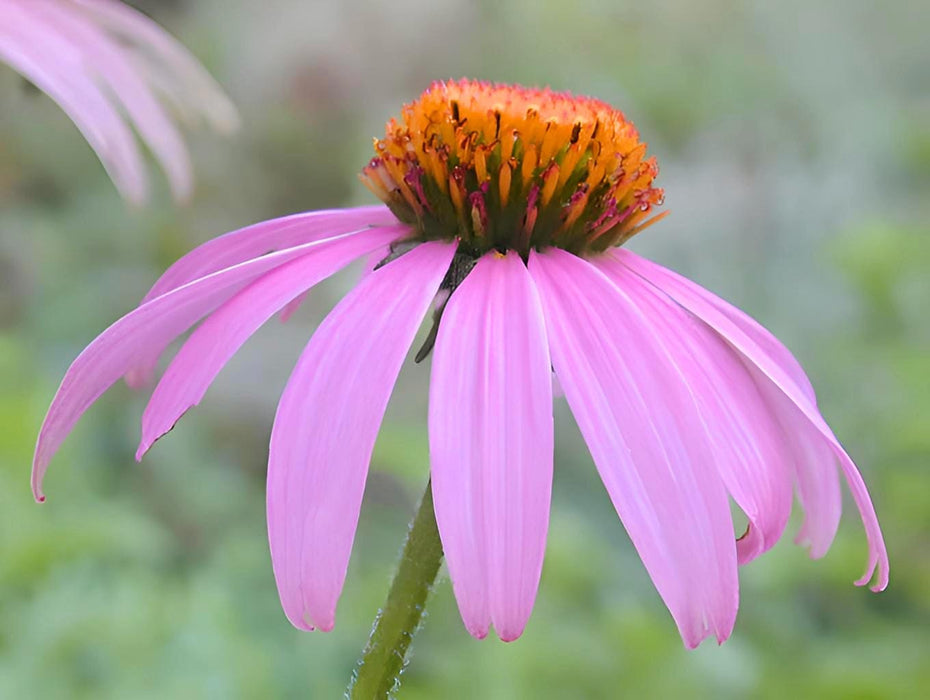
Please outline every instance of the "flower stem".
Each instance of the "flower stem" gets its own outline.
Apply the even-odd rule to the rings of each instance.
[[[419,627],[427,598],[435,582],[443,554],[434,512],[431,486],[428,482],[416,514],[409,528],[399,565],[385,603],[375,619],[370,637],[351,679],[346,696],[352,700],[369,700],[387,698],[398,688],[409,646]]]

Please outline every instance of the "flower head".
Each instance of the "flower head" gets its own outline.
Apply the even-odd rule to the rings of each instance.
[[[174,39],[144,15],[115,0],[0,0],[0,61],[4,61],[56,101],[77,126],[97,154],[122,196],[134,204],[146,200],[148,187],[142,156],[126,118],[138,133],[166,173],[174,197],[184,200],[193,188],[189,156],[169,111],[185,122],[205,121],[222,132],[234,129],[239,121],[234,107],[198,62]]]
[[[492,624],[505,641],[520,636],[534,604],[545,550],[553,466],[553,370],[619,516],[688,647],[711,635],[722,642],[732,631],[738,603],[737,567],[769,549],[784,533],[795,485],[805,516],[799,537],[816,558],[827,553],[840,517],[840,472],[851,489],[870,543],[868,567],[858,583],[884,589],[888,579],[888,557],[871,501],[856,467],[820,415],[811,383],[788,350],[755,321],[701,287],[626,250],[601,244],[622,242],[643,225],[641,213],[662,199],[632,125],[603,103],[543,91],[461,82],[435,85],[405,111],[403,127],[393,121],[364,177],[389,205],[306,213],[256,224],[208,242],[171,266],[138,307],[92,342],[68,370],[39,435],[32,478],[36,496],[49,459],[83,412],[122,375],[137,382],[150,374],[167,345],[203,318],[162,375],[143,417],[139,457],[203,396],[217,373],[247,338],[273,314],[294,308],[308,288],[362,255],[376,263],[318,327],[297,363],[280,400],[271,435],[267,490],[270,548],[281,601],[291,623],[302,629],[330,629],[346,573],[373,446],[398,372],[430,307],[435,308],[429,414],[430,466],[436,517],[459,609],[469,632],[483,638]],[[735,533],[727,499],[734,499],[750,523],[745,532]],[[606,219],[635,202],[629,218]]]
[[[402,110],[402,122],[389,121],[384,138],[375,141],[376,156],[363,171],[362,179],[402,222],[411,223],[416,240],[458,240],[462,248],[476,255],[492,250],[516,250],[525,256],[531,248],[559,247],[575,253],[599,252],[622,243],[656,219],[647,220],[653,207],[663,202],[663,190],[651,186],[658,172],[655,158],[645,158],[646,144],[639,141],[637,130],[623,113],[598,100],[558,92],[463,80],[456,82],[438,82]]]

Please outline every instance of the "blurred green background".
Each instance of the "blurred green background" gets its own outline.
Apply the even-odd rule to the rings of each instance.
[[[825,559],[814,563],[789,540],[741,571],[741,610],[732,640],[687,652],[614,513],[564,402],[557,402],[556,482],[548,551],[535,614],[518,642],[474,641],[461,626],[447,578],[440,582],[405,676],[400,698],[539,698],[688,697],[725,698],[914,698],[930,696],[930,196],[930,53],[925,42],[930,3],[853,0],[762,2],[663,0],[651,3],[416,0],[342,2],[155,0],[138,3],[200,56],[241,108],[244,126],[234,139],[190,133],[198,181],[196,196],[186,208],[173,207],[159,172],[155,202],[140,211],[124,206],[90,149],[56,106],[0,67],[0,698],[339,698],[386,589],[407,523],[427,476],[427,368],[410,364],[402,375],[378,442],[336,630],[326,635],[292,630],[279,608],[265,539],[264,478],[267,443],[277,397],[315,323],[352,283],[351,273],[322,286],[288,325],[272,321],[238,354],[207,396],[140,465],[132,459],[146,396],[117,385],[87,414],[50,468],[45,507],[34,505],[28,490],[28,464],[40,420],[69,361],[103,328],[134,306],[162,270],[193,245],[246,223],[301,210],[373,202],[356,177],[385,121],[435,78],[466,76],[551,86],[602,98],[626,110],[659,158],[671,217],[633,242],[633,249],[684,273],[754,314],[793,349],[812,377],[825,416],[863,470],[885,531],[892,562],[892,585],[880,596],[852,586],[866,562],[865,538],[849,497],[836,543]]]

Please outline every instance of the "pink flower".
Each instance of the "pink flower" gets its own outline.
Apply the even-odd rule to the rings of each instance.
[[[185,122],[207,121],[212,127],[224,131],[233,130],[239,121],[235,109],[215,82],[186,49],[146,16],[115,0],[0,0],[0,58],[49,95],[69,116],[97,154],[122,196],[137,205],[147,198],[148,184],[142,156],[131,130],[130,123],[160,163],[168,178],[173,195],[181,201],[189,196],[192,186],[191,167],[187,150],[166,106]]]
[[[146,377],[167,345],[203,318],[158,382],[142,420],[140,456],[202,397],[218,372],[246,339],[271,316],[294,305],[311,286],[362,255],[380,261],[326,318],[309,341],[281,397],[271,436],[267,494],[269,535],[274,571],[285,613],[297,628],[330,630],[345,576],[375,438],[399,370],[431,305],[438,325],[419,355],[432,351],[429,431],[435,512],[460,613],[469,631],[480,639],[492,623],[503,640],[519,637],[534,605],[546,541],[553,465],[552,374],[554,370],[620,518],[689,648],[711,634],[722,642],[732,631],[738,603],[737,567],[772,547],[787,526],[794,484],[806,515],[799,538],[816,558],[826,554],[840,518],[840,471],[850,488],[866,529],[870,558],[861,585],[875,577],[874,591],[888,584],[888,560],[880,529],[861,475],[820,415],[809,380],[787,349],[749,317],[695,284],[616,245],[643,227],[641,219],[663,196],[651,183],[656,171],[630,122],[605,104],[562,94],[463,81],[435,84],[389,127],[363,177],[389,205],[307,213],[257,224],[210,241],[173,264],[138,307],[99,336],[70,366],[37,440],[33,483],[36,496],[49,459],[83,412],[121,376]],[[745,512],[750,526],[740,537],[733,531],[728,496]]]

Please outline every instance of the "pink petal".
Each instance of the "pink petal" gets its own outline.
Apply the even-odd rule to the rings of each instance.
[[[355,230],[361,231],[374,226],[390,227],[395,233],[394,238],[404,237],[408,229],[400,224],[385,206],[378,206],[308,212],[265,221],[222,235],[203,244],[176,261],[156,282],[143,299],[143,304],[182,285],[214,272],[266,254],[270,251],[293,247]],[[127,373],[126,380],[132,387],[138,387],[148,382],[161,354],[167,345],[152,345],[147,353],[140,355]]]
[[[195,330],[172,361],[155,390],[143,416],[142,425],[142,439],[136,456],[139,460],[153,442],[170,430],[178,419],[191,407],[199,402],[217,374],[244,342],[272,315],[307,289],[334,273],[352,261],[389,241],[396,235],[392,229],[382,228],[338,239],[317,248],[311,253],[283,265],[261,277],[227,301]]]
[[[773,415],[787,436],[791,436],[786,445],[792,451],[794,473],[798,486],[799,499],[805,511],[805,519],[795,541],[810,546],[810,556],[822,557],[828,550],[836,534],[841,514],[841,494],[837,460],[832,449],[809,420],[792,408],[792,402],[751,362],[745,359],[744,363],[768,407],[767,411]],[[610,256],[630,267],[638,264],[644,270],[652,269],[659,275],[664,273],[699,303],[704,303],[717,311],[759,345],[761,351],[769,353],[771,358],[797,385],[798,390],[814,402],[814,393],[806,376],[793,356],[773,336],[742,312],[690,281],[626,250],[612,252]],[[681,303],[681,299],[672,296],[676,303]],[[662,293],[669,294],[668,290],[663,288]]]
[[[90,19],[126,44],[133,46],[137,69],[144,71],[151,83],[170,95],[174,107],[190,120],[198,116],[204,117],[215,130],[228,133],[237,128],[239,123],[237,111],[218,84],[188,50],[157,24],[143,14],[122,3],[109,0],[72,0],[72,4],[77,7]]]
[[[348,236],[387,236],[386,230],[337,237],[282,250],[205,276],[142,305],[113,324],[90,344],[69,367],[54,398],[40,430],[33,462],[32,487],[38,501],[44,500],[41,489],[41,481],[52,456],[80,417],[94,401],[135,363],[140,355],[145,356],[153,345],[162,348],[249,283],[270,270]]]
[[[0,57],[51,97],[73,121],[95,152],[123,196],[134,204],[144,201],[147,184],[145,170],[131,131],[100,89],[88,76],[82,61],[81,50],[66,37],[40,21],[33,13],[34,6],[4,3],[0,10]]]
[[[805,512],[803,523],[794,540],[798,544],[809,547],[809,553],[812,558],[821,558],[829,550],[838,529],[842,508],[842,495],[838,469],[839,462],[831,446],[812,423],[795,407],[790,399],[759,369],[744,359],[744,363],[768,406],[769,411],[781,425],[784,433],[787,437],[786,446],[793,454],[792,466],[797,485],[798,497]]]
[[[696,297],[713,306],[754,342],[764,352],[797,384],[799,389],[809,398],[811,402],[816,404],[815,393],[809,379],[798,361],[793,355],[775,336],[746,313],[692,281],[664,267],[663,269],[666,274],[676,279],[678,283]],[[615,256],[627,262],[635,259],[645,267],[658,267],[655,263],[639,257],[630,251],[624,250],[613,251]]]
[[[410,345],[451,262],[456,246],[442,243],[425,243],[365,278],[330,313],[308,343],[281,397],[271,436],[267,491],[268,523],[272,560],[280,598],[288,619],[299,629],[332,629],[335,609],[345,578],[371,454],[388,399]]]
[[[298,295],[282,307],[279,317],[282,323],[286,323],[300,307],[307,297],[307,291]]]
[[[189,156],[172,117],[205,117],[214,127],[229,130],[239,122],[233,106],[196,60],[156,24],[140,13],[111,0],[32,0],[28,2],[5,0],[0,3],[0,57],[50,95],[74,121],[96,153],[123,196],[135,204],[146,200],[147,181],[140,151],[131,132],[112,103],[118,102],[165,170],[175,196],[182,199],[190,192],[192,180]],[[161,102],[168,102],[176,113],[170,117]]]
[[[35,5],[37,17],[48,26],[57,28],[82,48],[83,62],[122,104],[140,135],[160,163],[168,178],[175,199],[183,200],[189,197],[193,181],[189,156],[180,134],[144,80],[127,61],[126,49],[117,44],[91,22],[75,7],[67,3],[50,4],[41,1]]]
[[[340,234],[371,227],[396,226],[400,223],[385,205],[375,205],[353,208],[305,212],[260,222],[216,237],[195,248],[171,265],[156,282],[143,299],[144,303],[190,281],[276,250],[292,247]]]
[[[869,558],[865,574],[855,583],[862,585],[869,582],[877,571],[877,578],[872,590],[884,590],[888,581],[888,557],[881,530],[868,492],[856,467],[821,416],[809,391],[796,375],[801,370],[795,365],[787,364],[784,355],[776,351],[773,356],[771,344],[757,342],[756,335],[746,332],[743,324],[738,325],[715,304],[707,301],[708,292],[695,293],[695,285],[666,269],[624,250],[613,253],[621,262],[665,293],[716,331],[742,355],[758,372],[763,383],[769,383],[789,400],[772,406],[785,426],[796,424],[801,417],[811,424],[839,461],[861,516],[869,544]],[[831,487],[823,487],[831,479],[823,473],[825,464],[820,462],[798,464],[798,475],[802,503],[808,516],[804,528],[804,536],[814,540],[823,540],[825,533],[818,531],[818,522],[830,524],[830,518],[812,520],[808,514],[821,509],[829,513],[834,506]],[[813,447],[807,439],[806,449],[815,457],[823,451]]]
[[[788,439],[738,354],[715,333],[613,257],[600,256],[594,264],[627,293],[640,308],[662,340],[698,405],[713,447],[716,466],[727,489],[750,521],[749,528],[736,544],[739,563],[745,563],[772,547],[781,537],[791,512],[793,463],[791,452],[787,449]]]
[[[363,275],[367,275],[391,253],[390,246],[380,246],[366,256],[363,271]],[[308,294],[304,293],[295,298],[282,309],[279,318],[282,323],[286,323],[305,301]]]
[[[542,298],[553,363],[571,408],[613,502],[656,587],[674,617],[685,643],[692,648],[711,633],[722,642],[732,631],[738,604],[737,558],[725,487],[713,466],[713,452],[696,405],[662,339],[630,296],[587,262],[557,248],[540,255],[531,251],[529,269]]]
[[[539,297],[520,255],[510,251],[505,257],[495,252],[483,256],[451,297],[444,311],[434,349],[431,381],[429,422],[432,481],[436,515],[455,593],[465,625],[475,637],[484,638],[491,621],[504,641],[519,638],[531,613],[541,573],[548,526],[553,456],[553,418],[549,354]]]

